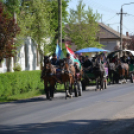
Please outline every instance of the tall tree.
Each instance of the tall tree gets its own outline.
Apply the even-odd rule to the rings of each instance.
[[[11,54],[13,50],[13,38],[17,37],[16,36],[20,31],[20,29],[16,23],[15,25],[15,21],[14,19],[9,17],[9,14],[5,12],[5,9],[3,4],[2,3],[1,1],[0,3],[0,56],[1,58],[5,57],[9,57],[13,54]]]
[[[54,35],[54,39],[53,37],[50,48],[51,51],[55,51],[56,44],[58,39],[58,2],[59,1],[55,0],[56,1],[50,0],[51,1],[50,5],[51,3],[51,7],[53,7],[51,11],[52,16],[51,17],[50,24],[51,30],[52,28],[55,32]],[[68,4],[70,0],[62,0],[62,36],[64,39],[65,33],[64,29],[66,22],[67,24],[67,20],[68,14],[69,14],[67,10]],[[64,46],[64,45],[62,46],[63,48],[62,47],[63,51],[65,47]]]
[[[18,26],[15,22],[14,18],[11,18],[9,14],[6,12],[6,8],[4,6],[2,2],[0,2],[0,63],[2,59],[6,57],[8,62],[7,71],[11,71],[11,57],[15,56],[14,55],[15,46],[14,45],[14,39],[19,32],[20,32],[20,28]]]
[[[70,13],[68,21],[68,25],[66,27],[66,31],[67,35],[76,46],[77,44],[77,49],[80,49],[84,47],[101,47],[102,45],[97,42],[96,39],[96,35],[99,30],[98,23],[96,22],[100,19],[100,15],[97,13],[93,13],[92,9],[89,6],[87,10],[85,10],[85,6],[87,6],[81,2],[83,1],[81,0],[76,8],[76,10],[72,9],[71,8]]]
[[[33,40],[37,42],[39,46],[43,46],[44,48],[44,52],[47,53],[51,51],[55,51],[56,44],[58,37],[58,4],[57,0],[6,0],[6,6],[8,7],[9,11],[13,12],[14,10],[18,14],[17,21],[19,26],[21,30],[21,32],[18,37],[17,35],[17,40],[16,44],[22,44],[22,38],[24,39],[25,37],[30,36]],[[69,0],[62,0],[62,27],[64,27],[65,23],[67,21],[68,11],[67,13],[67,8]],[[49,43],[52,45],[48,45],[48,44],[45,39],[48,39],[46,38],[50,38],[51,42]],[[63,31],[63,38],[65,34],[63,29]]]

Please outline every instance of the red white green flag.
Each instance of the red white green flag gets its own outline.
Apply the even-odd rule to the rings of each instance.
[[[70,56],[74,63],[76,63],[81,70],[81,64],[79,60],[75,55],[75,53],[67,46],[69,45],[65,45],[66,47],[67,52],[71,55]]]

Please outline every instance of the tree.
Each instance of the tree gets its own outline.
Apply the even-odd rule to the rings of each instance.
[[[11,10],[12,14],[14,10],[15,11],[17,12],[17,21],[21,31],[18,37],[17,35],[17,40],[16,44],[21,45],[23,40],[21,40],[29,36],[30,37],[35,41],[37,42],[37,44],[43,48],[44,48],[44,50],[45,54],[51,51],[55,51],[57,39],[58,39],[58,4],[57,0],[22,0],[22,2],[19,0],[15,3],[13,2],[16,0],[7,0],[6,3],[7,8],[8,6],[9,13]],[[68,16],[67,8],[69,0],[62,0],[62,25],[64,28],[65,23],[67,20],[67,14]],[[48,44],[45,39],[46,39],[49,38],[51,39],[50,45],[48,45]],[[63,29],[63,31],[63,37],[65,34]],[[40,47],[37,48],[40,49]]]
[[[84,47],[101,47],[102,45],[97,42],[96,35],[98,33],[99,29],[97,21],[100,19],[100,15],[97,13],[93,13],[92,9],[89,6],[87,10],[85,10],[85,6],[87,6],[81,2],[83,1],[81,0],[76,8],[76,10],[72,9],[71,8],[70,13],[68,21],[68,25],[66,27],[67,38],[68,36],[74,44],[77,45],[77,49],[80,49]]]
[[[52,41],[49,49],[51,50],[49,51],[55,51],[56,45],[56,43],[58,39],[58,4],[57,0],[53,1],[54,0],[49,0],[51,3],[50,2],[51,6],[52,7],[53,7],[51,11],[51,15],[50,26],[52,30],[53,28],[54,34],[54,38],[52,38]],[[65,33],[64,28],[66,23],[67,23],[68,12],[67,10],[68,4],[70,0],[62,0],[62,36],[64,39]],[[62,49],[64,49],[64,44],[63,47]]]
[[[15,13],[19,14],[20,10],[20,8],[21,0],[1,0],[5,5],[7,9],[9,16],[12,17],[14,13]]]
[[[16,24],[14,19],[9,17],[8,13],[5,12],[6,9],[5,8],[3,4],[2,3],[1,1],[0,4],[0,59],[3,59],[4,57],[8,58],[13,56],[14,55],[13,53],[15,49],[14,44],[14,39],[16,36],[20,31],[20,29],[17,24]]]
[[[58,37],[58,5],[57,0],[28,0],[30,1],[23,0],[21,7],[21,9],[18,20],[19,26],[20,26],[22,30],[21,32],[25,37],[29,36],[38,43],[39,46],[43,46],[45,54],[46,53],[51,51],[55,51],[56,45],[55,45],[57,41]],[[68,5],[67,6],[68,0],[62,0],[62,3],[63,25],[64,28],[64,22],[66,22],[68,13],[66,10]],[[45,39],[46,39],[49,38],[51,39],[50,45],[48,45],[48,44]],[[63,37],[64,35],[64,30],[63,32]]]

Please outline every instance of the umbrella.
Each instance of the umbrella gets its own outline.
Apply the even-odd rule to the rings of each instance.
[[[90,48],[86,48],[76,51],[76,53],[81,53],[94,52],[109,52],[109,50],[101,49],[93,47],[88,47]]]

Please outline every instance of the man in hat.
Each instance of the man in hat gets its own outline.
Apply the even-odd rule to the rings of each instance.
[[[84,69],[88,71],[91,71],[92,67],[92,62],[90,61],[88,56],[87,55],[84,59],[83,66]]]
[[[55,78],[57,82],[62,83],[61,80],[60,76],[59,78],[58,75],[58,74],[60,70],[58,67],[59,67],[59,62],[55,53],[53,53],[51,61],[51,64],[55,66],[51,66],[51,69],[52,71],[50,75],[51,75]]]
[[[70,54],[68,52],[66,56],[66,61],[68,64],[72,64],[73,66],[74,63],[70,57]]]
[[[126,55],[123,56],[121,61],[123,62],[121,63],[128,63],[128,60]]]
[[[59,62],[55,53],[54,52],[52,56],[51,63],[53,65],[57,65],[55,66],[59,65]]]

